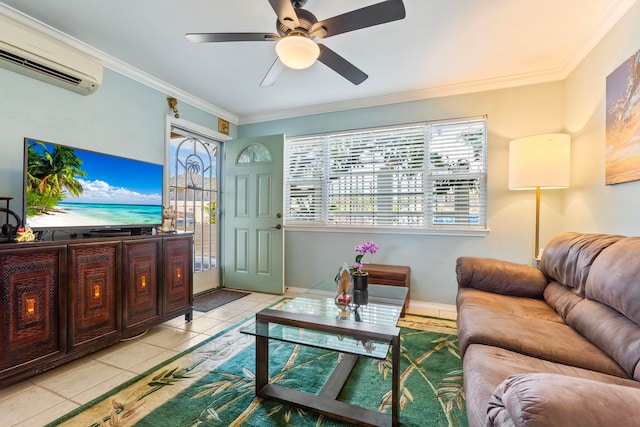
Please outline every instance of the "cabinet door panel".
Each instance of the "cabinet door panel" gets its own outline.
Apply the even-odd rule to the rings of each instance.
[[[0,251],[0,371],[37,359],[41,362],[65,353],[65,335],[61,325],[64,321],[63,311],[64,291],[61,285],[64,281],[65,247],[52,247],[44,249]]]
[[[140,325],[148,325],[159,319],[161,315],[159,298],[160,292],[159,280],[161,276],[160,270],[161,239],[154,239],[141,242],[124,242],[123,248],[124,252],[123,279],[124,304],[123,325],[125,329]]]
[[[70,270],[70,308],[69,312],[70,324],[70,346],[74,347],[89,341],[101,338],[108,339],[116,339],[120,328],[119,304],[120,298],[118,285],[119,277],[120,242],[103,243],[96,244],[69,245]]]
[[[193,265],[192,261],[193,241],[193,237],[190,235],[186,236],[171,238],[164,238],[163,250],[164,288],[163,300],[164,300],[163,314],[165,318],[173,317],[179,314],[185,313],[190,310],[193,302],[192,287],[192,273]]]

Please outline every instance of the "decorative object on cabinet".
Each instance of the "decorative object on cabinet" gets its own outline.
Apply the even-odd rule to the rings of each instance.
[[[161,226],[156,228],[157,231],[166,233],[171,232],[175,232],[176,226],[176,219],[177,215],[175,209],[168,207],[163,207],[162,212],[162,216],[163,220]]]
[[[0,242],[6,242],[14,240],[16,238],[18,230],[23,227],[23,223],[21,218],[14,212],[7,208],[0,208],[0,212],[4,212],[6,216],[5,223],[1,227]],[[10,223],[9,218],[11,217],[15,223],[15,225]],[[7,203],[8,206],[8,200]]]

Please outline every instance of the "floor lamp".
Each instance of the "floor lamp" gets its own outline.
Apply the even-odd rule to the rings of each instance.
[[[509,146],[509,190],[536,190],[536,200],[534,258],[539,259],[540,193],[540,189],[551,189],[568,188],[570,179],[570,136],[566,134],[555,133],[530,136],[512,140]]]

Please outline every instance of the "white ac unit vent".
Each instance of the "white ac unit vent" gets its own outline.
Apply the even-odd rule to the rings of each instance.
[[[0,66],[71,90],[84,95],[95,92],[102,83],[103,67],[100,60],[56,39],[0,14]]]

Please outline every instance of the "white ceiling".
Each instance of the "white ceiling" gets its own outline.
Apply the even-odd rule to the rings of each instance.
[[[186,32],[275,32],[276,16],[267,0],[1,0],[0,12],[30,22],[22,14],[34,18],[36,26],[58,37],[72,37],[71,42],[100,57],[107,67],[128,74],[141,81],[159,79],[168,94],[238,123],[245,123],[306,114],[563,79],[637,0],[405,0],[406,19],[327,38],[322,42],[370,75],[368,79],[357,87],[321,63],[300,71],[285,69],[274,86],[260,88],[259,84],[276,57],[274,43],[256,42],[194,44],[185,39]],[[381,0],[309,0],[305,7],[320,20],[376,3]]]

